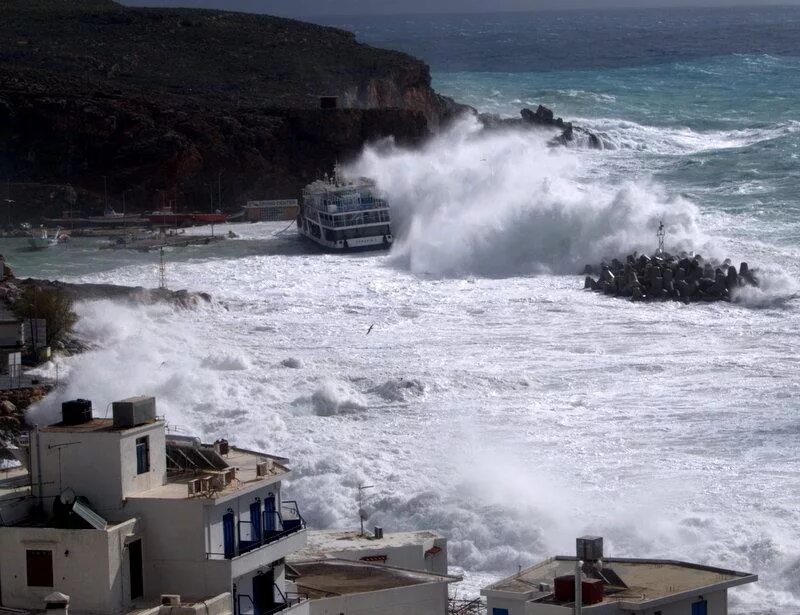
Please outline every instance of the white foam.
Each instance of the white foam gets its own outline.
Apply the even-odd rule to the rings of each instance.
[[[394,253],[396,263],[414,272],[436,275],[475,275],[504,276],[545,272],[572,273],[582,270],[584,264],[634,251],[652,251],[659,220],[665,220],[673,249],[703,248],[707,241],[697,226],[698,209],[685,199],[667,196],[659,187],[643,182],[611,185],[586,177],[585,159],[570,150],[548,147],[546,136],[524,132],[480,133],[476,121],[467,119],[417,152],[385,145],[367,150],[348,172],[376,178],[392,202],[394,231],[398,241]]]
[[[698,131],[688,127],[660,126],[647,125],[624,119],[610,118],[577,118],[575,123],[598,132],[615,148],[634,150],[659,155],[678,155],[694,154],[718,150],[742,148],[794,134],[800,131],[800,122],[794,120],[760,128],[749,128],[721,131]]]

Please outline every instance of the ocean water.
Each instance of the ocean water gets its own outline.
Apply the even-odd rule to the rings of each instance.
[[[195,310],[98,302],[79,304],[79,333],[98,346],[81,357],[58,360],[66,384],[31,413],[33,420],[47,421],[65,398],[90,397],[100,409],[118,397],[151,392],[173,428],[212,440],[218,437],[292,458],[295,475],[289,487],[313,527],[357,526],[357,485],[369,483],[370,522],[391,530],[431,528],[448,536],[453,569],[466,575],[458,593],[473,596],[483,584],[554,553],[572,554],[576,535],[603,534],[610,555],[676,558],[758,573],[760,583],[730,592],[732,614],[800,613],[800,302],[798,298],[800,211],[800,12],[796,8],[752,11],[660,11],[346,20],[361,40],[413,51],[431,63],[436,88],[481,110],[510,116],[539,103],[601,134],[607,149],[549,148],[546,135],[506,132],[485,135],[467,118],[416,152],[386,142],[370,146],[347,170],[376,177],[391,199],[398,242],[390,253],[335,255],[318,252],[280,224],[235,225],[238,240],[168,253],[168,285],[211,292],[216,300]],[[583,292],[579,271],[586,261],[654,248],[660,220],[668,227],[667,247],[744,260],[761,270],[762,286],[727,305],[635,304]],[[77,241],[69,248],[34,254],[7,240],[0,249],[20,274],[156,286],[156,256],[98,250],[95,241]]]

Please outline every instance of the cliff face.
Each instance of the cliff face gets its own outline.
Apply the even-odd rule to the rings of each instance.
[[[359,45],[349,32],[272,17],[199,10],[125,8],[104,0],[5,0],[0,25],[0,173],[5,172],[18,207],[14,215],[17,221],[39,214],[54,215],[69,206],[88,212],[100,206],[106,180],[110,204],[119,209],[123,192],[129,207],[145,209],[171,201],[184,208],[221,207],[233,209],[249,198],[294,197],[301,186],[329,170],[334,161],[353,157],[366,142],[389,136],[412,145],[465,109],[431,90],[428,66],[404,54]],[[320,95],[339,96],[340,110],[319,110]]]

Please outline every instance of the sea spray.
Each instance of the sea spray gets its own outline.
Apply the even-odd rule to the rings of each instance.
[[[595,154],[547,146],[548,136],[522,131],[483,132],[475,119],[466,118],[419,150],[408,150],[385,143],[367,150],[348,170],[349,174],[374,177],[386,192],[393,207],[393,226],[398,242],[393,252],[394,263],[417,273],[445,276],[479,275],[501,277],[539,273],[577,273],[584,264],[630,252],[652,250],[659,221],[667,222],[671,249],[701,249],[709,245],[698,224],[699,213],[695,205],[680,197],[667,196],[658,186],[647,182],[608,183],[590,173]]]

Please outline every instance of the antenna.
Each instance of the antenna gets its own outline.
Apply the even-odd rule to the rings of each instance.
[[[160,258],[159,265],[159,289],[167,289],[166,280],[166,270],[164,256],[164,247],[163,245],[159,247],[159,254]]]
[[[360,523],[360,536],[364,536],[364,520],[368,518],[368,514],[363,507],[363,491],[370,489],[375,487],[371,485],[364,485],[358,484],[358,499]]]
[[[657,254],[664,254],[664,246],[665,234],[666,234],[664,225],[663,220],[660,220],[658,229],[657,233],[658,243],[658,247]]]

